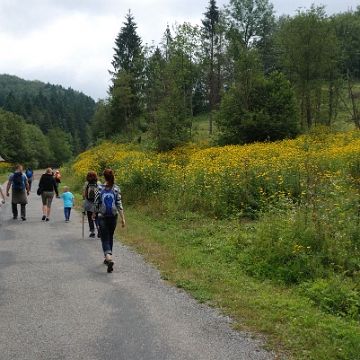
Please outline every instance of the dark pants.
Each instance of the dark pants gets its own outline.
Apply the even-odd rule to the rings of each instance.
[[[113,238],[114,232],[116,228],[117,222],[117,216],[111,217],[102,217],[100,215],[98,219],[99,223],[100,231],[102,246],[104,254],[104,255],[108,254],[112,255],[113,243]]]
[[[14,217],[18,217],[18,211],[17,204],[12,203],[12,209],[13,215]],[[21,217],[26,217],[26,204],[21,204]]]
[[[92,213],[91,211],[87,211],[87,215],[89,227],[90,232],[93,233],[95,232],[95,225],[97,229],[99,226],[98,218],[97,215],[95,221],[92,220]]]
[[[69,220],[70,219],[71,207],[64,207],[64,210],[65,220]]]

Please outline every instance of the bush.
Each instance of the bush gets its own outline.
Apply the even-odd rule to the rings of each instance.
[[[348,317],[357,321],[360,320],[359,313],[360,315],[360,293],[353,282],[348,278],[341,275],[337,275],[328,280],[318,279],[311,282],[306,282],[300,285],[299,289],[300,293],[304,295],[313,301],[315,305],[319,307],[325,311],[334,315]]]
[[[223,97],[217,117],[217,122],[221,130],[219,137],[219,144],[221,145],[249,143],[263,141],[273,141],[296,137],[300,132],[298,111],[294,94],[290,87],[290,84],[283,74],[276,72],[272,72],[266,79],[262,74],[255,79],[253,85],[249,91],[244,91],[242,80],[235,84]]]

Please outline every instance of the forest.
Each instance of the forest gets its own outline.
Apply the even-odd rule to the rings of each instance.
[[[170,150],[193,141],[199,118],[207,117],[207,126],[209,145],[243,144],[294,138],[319,125],[329,126],[340,131],[360,127],[359,103],[360,49],[360,7],[328,17],[324,6],[312,6],[308,9],[300,8],[294,16],[284,15],[276,18],[272,3],[267,0],[230,0],[228,5],[219,8],[214,0],[210,0],[202,15],[201,25],[193,25],[187,22],[168,25],[159,44],[144,45],[138,33],[135,18],[129,10],[115,40],[113,59],[109,59],[111,83],[108,90],[108,97],[95,103],[93,99],[77,91],[35,81],[30,82],[8,75],[0,75],[0,124],[2,128],[0,155],[10,162],[19,161],[41,167],[48,162],[64,163],[86,149],[108,140],[124,143],[135,142],[160,152]],[[14,131],[19,124],[21,131]]]
[[[27,81],[14,76],[3,74],[0,78],[0,154],[7,162],[12,163],[18,162],[29,165],[35,168],[45,167],[49,164],[62,164],[87,148],[90,142],[90,125],[96,106],[95,101],[90,97],[71,89],[65,89],[59,85],[46,84],[39,81]]]
[[[163,38],[159,45],[143,45],[137,31],[137,25],[133,14],[129,11],[115,41],[112,77],[109,96],[97,106],[91,129],[94,143],[108,139],[124,142],[145,142],[158,151],[167,151],[192,141],[196,122],[199,115],[208,114],[208,131],[213,145],[243,144],[260,141],[272,141],[295,137],[318,125],[330,126],[341,130],[360,127],[358,104],[360,93],[358,86],[360,63],[360,8],[330,16],[326,15],[325,6],[312,5],[309,9],[299,8],[295,16],[284,15],[276,18],[272,3],[267,0],[230,0],[228,4],[219,10],[215,0],[210,0],[201,20],[201,27],[187,22],[174,24],[165,29]]]

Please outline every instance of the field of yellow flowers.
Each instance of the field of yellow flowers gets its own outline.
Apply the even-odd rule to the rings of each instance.
[[[88,171],[93,169],[100,175],[105,168],[111,168],[115,171],[116,183],[120,185],[125,204],[150,203],[155,200],[160,212],[167,215],[192,212],[217,220],[233,218],[246,221],[242,231],[234,235],[226,250],[237,265],[253,277],[275,281],[284,284],[297,284],[308,298],[328,312],[359,320],[360,298],[360,132],[355,130],[345,133],[336,133],[327,128],[318,128],[293,140],[235,146],[200,148],[192,144],[166,153],[143,151],[134,145],[119,145],[110,142],[104,143],[81,154],[67,170],[76,188],[81,189]]]
[[[13,165],[7,162],[0,162],[0,174],[6,173],[10,171],[13,167]]]
[[[295,139],[268,143],[258,143],[241,146],[208,147],[190,144],[167,153],[158,153],[142,150],[139,146],[104,143],[83,153],[66,170],[76,188],[81,189],[88,170],[95,170],[100,176],[105,167],[115,170],[116,183],[120,185],[125,206],[147,204],[161,221],[168,221],[170,229],[184,221],[184,228],[179,229],[179,236],[172,232],[170,246],[181,249],[178,266],[198,266],[203,272],[201,278],[217,279],[222,274],[232,274],[222,280],[227,288],[246,275],[257,281],[287,288],[305,300],[306,304],[326,315],[327,322],[315,324],[311,315],[284,315],[284,324],[288,325],[284,338],[290,341],[292,349],[303,342],[305,350],[316,355],[298,358],[329,359],[360,359],[360,157],[360,132],[355,130],[344,133],[337,133],[328,128],[317,127],[310,132]],[[200,227],[192,232],[186,219],[207,219],[210,228]],[[323,348],[312,343],[312,331],[321,331]],[[292,331],[298,334],[302,331],[302,341],[290,340]],[[185,254],[195,254],[193,258],[185,258]],[[233,298],[237,296],[239,289],[235,288]],[[252,300],[246,298],[247,308]]]
[[[142,151],[133,146],[105,143],[81,154],[71,167],[72,173],[79,187],[82,185],[88,170],[96,170],[100,175],[105,168],[112,168],[115,172],[117,182],[121,187],[127,201],[131,202],[150,199],[155,195],[177,204],[179,209],[203,212],[209,215],[220,218],[235,214],[239,216],[256,216],[258,212],[262,212],[275,204],[286,204],[290,206],[314,202],[314,197],[323,199],[334,198],[335,194],[347,195],[353,201],[358,195],[358,186],[360,171],[359,151],[360,147],[360,134],[356,131],[343,134],[332,133],[326,128],[318,128],[311,133],[293,140],[288,140],[271,143],[259,143],[242,146],[213,147],[202,149],[190,146],[159,154],[147,151]]]

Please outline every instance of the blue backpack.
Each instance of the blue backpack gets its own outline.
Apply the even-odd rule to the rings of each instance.
[[[25,183],[24,181],[22,172],[15,172],[13,176],[12,183],[12,188],[15,190],[21,190],[25,188]]]
[[[33,172],[32,171],[28,169],[26,172],[26,175],[28,179],[32,178]]]
[[[113,188],[109,190],[106,190],[104,185],[102,185],[103,188],[100,194],[100,214],[105,217],[113,217],[117,215],[117,211],[115,203],[116,203],[116,195],[113,189]]]

